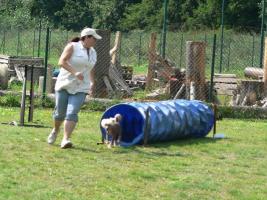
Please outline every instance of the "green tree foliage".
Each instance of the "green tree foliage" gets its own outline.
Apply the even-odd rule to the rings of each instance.
[[[244,27],[255,29],[256,27],[260,28],[260,22],[261,20],[259,16],[260,16],[261,10],[259,5],[261,1],[262,0],[252,0],[254,1],[248,0],[229,0],[227,4],[226,5],[226,10],[225,19],[227,24],[231,27],[240,29],[244,29]]]
[[[29,7],[30,5],[30,10],[31,16],[32,16],[38,19],[47,20],[51,22],[54,26],[59,26],[61,23],[61,19],[58,13],[60,11],[64,8],[65,4],[66,3],[62,0],[56,0],[58,1],[50,0],[29,0],[31,1]]]
[[[60,27],[77,31],[86,26],[91,26],[95,28],[103,28],[113,30],[120,30],[127,31],[135,29],[144,29],[148,30],[155,29],[161,29],[163,21],[163,8],[164,0],[0,0],[0,23],[1,27],[5,26],[9,27],[16,26],[21,26],[25,27],[30,26],[41,19],[44,22],[48,22],[55,27]],[[222,0],[169,0],[168,9],[168,19],[167,23],[169,29],[215,29],[220,27],[221,19],[221,8]],[[260,17],[261,9],[259,5],[262,0],[225,0],[225,15],[224,22],[227,27],[237,29],[259,29],[260,25]]]
[[[198,29],[209,28],[214,29],[218,28],[218,27],[220,23],[221,9],[220,11],[221,5],[221,1],[207,0],[205,1],[201,1],[197,4],[195,4],[195,8],[194,9],[191,13],[189,17],[185,19],[185,21],[184,25],[188,27],[190,29]]]
[[[29,10],[29,7],[30,1],[26,0],[0,0],[0,26],[5,29],[9,29],[13,27],[27,27],[32,26],[32,22],[31,17]]]
[[[93,22],[93,15],[92,10],[91,1],[85,0],[56,0],[58,1],[50,0],[32,0],[31,7],[31,15],[37,18],[46,19],[52,24],[56,27],[62,27],[70,30],[71,29],[76,31],[81,29],[86,26],[91,26]]]
[[[130,6],[126,9],[124,16],[119,22],[119,28],[122,30],[143,29],[147,29],[160,28],[162,24],[162,18],[163,14],[162,12],[163,6],[163,2],[160,0],[144,0],[140,3],[137,3]]]
[[[75,0],[77,1],[69,0],[65,0],[65,4],[62,10],[58,11],[57,12],[58,17],[59,16],[61,20],[61,24],[60,25],[69,30],[70,29],[77,31],[78,31],[87,26],[92,26],[93,20],[93,14],[90,8],[90,2],[85,0]]]
[[[120,29],[119,24],[119,22],[124,15],[125,12],[128,6],[138,3],[142,2],[139,0],[112,0],[114,1],[108,0],[100,0],[98,1],[102,1],[97,4],[94,4],[96,8],[92,10],[98,11],[94,13],[96,17],[97,16],[94,21],[94,25],[99,28],[105,28],[110,29],[113,31],[118,30]]]

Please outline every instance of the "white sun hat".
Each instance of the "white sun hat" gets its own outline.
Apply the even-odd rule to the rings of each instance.
[[[91,28],[84,28],[81,32],[81,37],[82,37],[86,36],[91,35],[96,39],[102,39],[102,37],[96,33],[96,30]]]

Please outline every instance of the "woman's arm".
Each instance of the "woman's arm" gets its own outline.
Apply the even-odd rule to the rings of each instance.
[[[70,42],[64,49],[59,59],[58,65],[61,67],[62,67],[78,78],[79,80],[83,80],[83,76],[81,72],[77,72],[69,63],[69,59],[71,58],[73,51],[73,46]]]
[[[89,77],[91,84],[90,89],[92,94],[95,86],[95,68],[93,67],[91,71],[90,69],[89,76]]]

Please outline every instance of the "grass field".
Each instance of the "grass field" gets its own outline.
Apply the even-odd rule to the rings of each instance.
[[[102,145],[95,145],[100,140],[99,119],[103,113],[97,112],[81,111],[80,122],[74,134],[73,141],[75,148],[63,150],[59,148],[60,138],[52,147],[46,143],[46,138],[50,130],[52,109],[46,110],[36,109],[34,115],[34,124],[44,126],[40,128],[34,127],[18,127],[0,124],[0,200],[65,199],[77,200],[90,199],[143,199],[198,199],[239,199],[262,200],[267,198],[267,157],[266,153],[267,147],[267,121],[246,121],[227,119],[218,122],[217,131],[225,134],[227,138],[219,140],[212,139],[211,132],[206,138],[181,140],[164,143],[151,144],[147,147],[138,146],[127,148],[118,147],[111,150]],[[19,119],[19,109],[0,107],[0,122],[4,123]]]

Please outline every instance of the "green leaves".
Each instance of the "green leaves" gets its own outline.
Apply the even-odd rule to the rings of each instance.
[[[148,30],[161,29],[163,20],[163,8],[164,0],[75,0],[61,0],[57,1],[51,0],[2,0],[0,3],[0,25],[4,25],[8,27],[15,26],[27,27],[32,26],[41,19],[44,22],[49,23],[56,28],[62,28],[70,30],[79,31],[86,26],[102,29],[109,29],[113,31],[119,30],[126,31],[137,29]],[[221,19],[221,13],[222,1],[216,0],[169,0],[168,9],[168,19],[167,21],[169,29],[179,29],[183,28],[190,29],[204,29],[208,28],[216,29],[220,27]],[[227,0],[225,3],[224,24],[231,28],[248,30],[256,27],[260,27],[261,4],[261,0]]]

